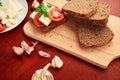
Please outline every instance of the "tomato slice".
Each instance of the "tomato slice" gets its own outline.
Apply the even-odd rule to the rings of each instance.
[[[34,24],[38,27],[44,27],[44,24],[43,23],[39,21],[40,15],[41,17],[40,13],[37,13],[34,18]]]
[[[2,24],[0,20],[0,32],[4,31],[7,27],[7,26]]]
[[[49,11],[49,18],[53,21],[58,22],[63,20],[64,18],[64,14],[60,9],[56,8],[51,8]]]

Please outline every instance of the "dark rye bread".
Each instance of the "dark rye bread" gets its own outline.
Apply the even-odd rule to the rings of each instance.
[[[85,23],[95,25],[103,26],[107,24],[110,12],[109,14],[110,10],[110,8],[108,4],[106,3],[99,3],[98,6],[96,13],[90,17],[86,19],[78,18],[80,17],[76,18],[76,20],[75,21],[79,23]]]
[[[77,18],[87,18],[94,14],[96,11],[98,4],[98,0],[72,0],[70,1],[66,4],[65,4],[63,8],[62,7],[63,11],[64,11],[70,15],[71,16],[73,16]]]
[[[110,28],[106,26],[107,27],[100,26],[102,27],[97,26],[82,24],[77,24],[78,35],[80,44],[84,47],[93,47],[102,46],[108,43],[113,39],[114,35]]]

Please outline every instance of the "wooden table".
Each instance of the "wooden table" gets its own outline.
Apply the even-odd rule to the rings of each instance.
[[[31,44],[31,41],[35,42],[37,40],[34,40],[26,36],[23,32],[23,27],[25,23],[29,20],[29,16],[32,10],[30,8],[32,1],[33,0],[27,0],[29,6],[29,10],[27,15],[23,22],[17,27],[14,29],[8,32],[1,34],[0,35],[0,74],[0,80],[31,80],[31,77],[35,70],[42,68],[48,63],[52,61],[50,60],[56,55],[57,55],[62,58],[62,59],[64,62],[64,64],[62,68],[61,69],[57,69],[49,68],[49,69],[54,76],[54,79],[57,80],[120,80],[120,58],[117,59],[113,61],[107,69],[102,69],[91,64],[80,59],[62,51],[48,45],[43,43],[39,42],[35,48],[35,50],[30,54],[32,55],[27,55],[25,52],[22,56],[18,56],[13,52],[12,48],[15,44],[15,46],[20,46],[20,42],[24,40],[30,44]],[[111,13],[112,15],[120,17],[120,4],[119,6],[120,0],[99,0],[102,2],[106,2],[110,5],[111,9]],[[42,50],[47,52],[51,54],[51,57],[47,59],[39,56],[38,53],[39,50]]]

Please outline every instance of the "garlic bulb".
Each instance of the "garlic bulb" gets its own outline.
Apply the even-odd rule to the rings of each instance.
[[[63,65],[63,61],[59,58],[61,57],[56,56],[52,59],[51,66],[54,68],[61,68]]]
[[[22,55],[24,51],[21,47],[19,47],[13,46],[13,51],[18,55]]]
[[[30,6],[34,9],[38,7],[40,3],[39,4],[38,0],[34,0],[32,3],[32,6]]]
[[[36,70],[34,74],[32,76],[32,80],[54,80],[52,73],[47,69],[49,68],[51,64],[49,63],[42,69]]]

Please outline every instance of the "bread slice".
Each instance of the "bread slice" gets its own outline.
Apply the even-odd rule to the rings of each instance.
[[[82,24],[77,24],[77,31],[78,29],[77,33],[78,31],[79,40],[80,44],[84,47],[89,47],[102,46],[108,43],[112,40],[114,35],[110,28],[106,26],[107,27],[99,26],[101,27],[97,26]]]
[[[50,31],[56,27],[58,27],[58,26],[63,24],[63,23],[67,22],[68,19],[66,15],[65,15],[64,19],[62,21],[58,22],[52,22],[47,26],[41,27],[37,27],[41,30],[39,31],[45,32],[45,33]],[[33,20],[30,16],[30,21],[32,24],[32,25],[36,27],[36,25],[35,25]]]
[[[63,12],[64,11],[70,15],[75,17],[78,18],[87,18],[94,14],[96,11],[98,4],[98,0],[72,0],[70,1],[66,4],[65,5],[63,8]]]
[[[110,12],[109,14],[110,10],[110,8],[108,4],[106,3],[99,3],[98,6],[96,13],[90,17],[86,19],[82,19],[78,17],[78,19],[77,17],[75,21],[81,23],[88,23],[89,24],[102,26],[106,25],[106,24],[108,21],[109,16]]]

